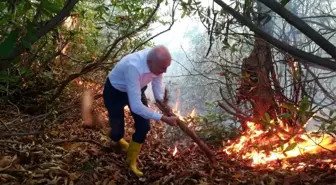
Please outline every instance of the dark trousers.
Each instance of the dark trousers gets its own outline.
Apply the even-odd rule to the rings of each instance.
[[[110,138],[114,141],[118,141],[124,137],[124,129],[125,125],[124,120],[124,106],[128,105],[130,109],[127,93],[119,91],[113,87],[108,79],[107,79],[104,86],[103,95],[105,107],[106,107],[108,112],[111,129]],[[135,131],[132,137],[132,140],[138,143],[142,143],[146,140],[146,136],[150,129],[150,121],[132,112],[131,111],[135,124]],[[146,97],[144,93],[147,87],[147,86],[141,89],[142,93],[142,101],[144,105],[148,106]]]

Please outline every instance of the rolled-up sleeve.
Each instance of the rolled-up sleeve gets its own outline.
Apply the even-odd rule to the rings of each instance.
[[[127,71],[125,75],[126,82],[127,92],[128,97],[131,111],[136,114],[137,114],[146,119],[160,120],[162,116],[162,115],[158,113],[151,110],[147,107],[141,102],[141,92],[140,83],[139,81],[140,75],[138,71],[135,66],[129,65],[127,69]]]
[[[152,87],[153,93],[155,100],[163,100],[163,89],[162,74],[158,76],[154,78],[153,77],[152,83]]]

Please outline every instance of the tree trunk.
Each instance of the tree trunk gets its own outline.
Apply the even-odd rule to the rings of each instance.
[[[254,118],[260,119],[265,116],[266,111],[271,117],[275,116],[274,111],[270,111],[277,106],[276,105],[274,100],[275,94],[271,84],[270,75],[272,67],[272,59],[271,54],[270,45],[264,41],[260,38],[256,38],[254,44],[254,48],[249,57],[245,58],[242,65],[242,71],[241,87],[239,88],[238,95],[239,100],[246,100],[250,102],[253,108],[252,112]]]
[[[243,59],[241,74],[241,86],[238,90],[238,104],[243,100],[248,101],[252,106],[252,116],[259,120],[265,118],[265,114],[268,113],[271,119],[275,118],[277,109],[279,109],[275,101],[275,97],[276,93],[281,93],[278,84],[274,76],[275,71],[273,66],[271,48],[270,44],[265,41],[257,35],[254,42],[254,47],[249,57]],[[270,20],[261,26],[264,31],[270,34],[272,33],[273,24]],[[262,17],[272,16],[267,13],[265,16],[265,12],[268,12],[268,8],[258,3],[258,12]],[[244,132],[248,128],[244,121],[242,121],[242,127]],[[274,91],[272,87],[272,79],[275,85],[277,92]],[[262,20],[260,20],[259,25],[262,24]],[[271,78],[272,75],[274,78]]]

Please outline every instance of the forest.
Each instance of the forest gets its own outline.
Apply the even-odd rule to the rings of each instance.
[[[106,185],[129,184],[180,185],[291,185],[332,185],[336,183],[336,3],[332,0],[172,0],[85,0],[1,0],[0,5],[0,128],[0,184],[7,185],[53,184],[58,185]],[[136,160],[139,169],[143,172],[143,176],[136,176],[125,163],[127,155],[109,137],[111,129],[103,97],[104,84],[108,74],[124,56],[157,45],[156,39],[165,37],[177,26],[178,22],[188,19],[201,26],[188,31],[188,48],[171,48],[173,69],[163,75],[165,88],[165,106],[152,99],[148,99],[150,108],[165,115],[178,117],[177,126],[173,127],[161,121],[150,120],[151,128]],[[130,142],[135,129],[130,108],[125,106],[125,139]],[[177,35],[169,39],[179,43]]]

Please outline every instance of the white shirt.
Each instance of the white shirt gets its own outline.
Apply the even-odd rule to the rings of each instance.
[[[161,120],[162,115],[158,113],[153,111],[144,105],[141,101],[141,89],[151,82],[152,82],[152,87],[155,100],[163,100],[162,78],[162,74],[158,76],[150,72],[150,71],[147,65],[147,55],[151,49],[145,49],[140,51],[127,55],[120,60],[112,70],[109,74],[108,77],[113,87],[123,92],[127,92],[131,111],[137,114],[146,119]]]

